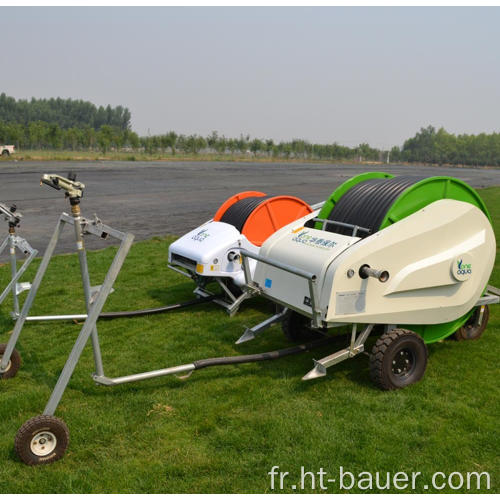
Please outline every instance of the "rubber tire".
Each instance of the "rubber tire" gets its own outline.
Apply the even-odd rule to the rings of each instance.
[[[50,464],[62,458],[67,450],[69,443],[69,430],[64,421],[56,417],[47,415],[40,415],[25,422],[18,431],[15,438],[15,450],[21,461],[30,466]],[[31,441],[34,435],[44,430],[48,430],[56,436],[57,442],[56,447],[50,455],[46,457],[41,457],[34,454],[30,448]]]
[[[7,379],[15,377],[17,373],[21,366],[22,361],[19,353],[15,348],[11,356],[11,365],[9,369],[5,372],[0,374],[0,379]],[[0,344],[0,359],[5,351],[8,344]]]
[[[393,390],[402,388],[417,382],[423,377],[427,364],[428,352],[427,347],[422,338],[414,332],[404,329],[393,329],[380,337],[375,344],[370,355],[370,376],[375,385],[384,390]],[[403,348],[411,350],[414,357],[414,365],[407,377],[403,378],[396,375],[392,372],[392,363],[397,353]]]
[[[7,150],[3,150],[2,152],[2,156],[5,157],[6,157],[10,156],[10,152]]]
[[[475,325],[476,315],[479,314],[481,306],[477,307],[475,311],[467,322],[454,333],[453,337],[458,341],[471,340],[475,340],[479,339],[486,328],[489,320],[489,308],[486,304],[481,324],[478,326]]]
[[[282,319],[281,324],[283,333],[288,340],[292,342],[300,342],[313,340],[319,337],[319,333],[313,330],[308,327],[310,319],[294,311],[289,310]]]

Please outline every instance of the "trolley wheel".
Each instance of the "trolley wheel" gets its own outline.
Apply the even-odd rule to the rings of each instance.
[[[428,353],[426,345],[419,335],[409,330],[401,329],[394,329],[389,332],[381,336],[374,345],[370,358],[370,375],[373,382],[383,390],[392,390],[401,388],[417,382],[423,377],[426,368]]]
[[[12,353],[11,358],[7,367],[5,371],[0,371],[0,379],[7,379],[15,377],[21,365],[21,357],[18,351],[15,348]],[[6,349],[7,344],[0,344],[0,361]]]
[[[489,308],[487,304],[476,308],[474,312],[466,323],[454,333],[454,338],[459,341],[466,340],[474,340],[479,339],[486,328],[489,318]]]
[[[47,415],[40,415],[25,422],[18,431],[15,440],[15,450],[21,460],[28,465],[36,465],[49,464],[62,458],[66,452],[69,442],[69,431],[64,421],[53,416]]]
[[[282,330],[285,336],[289,341],[298,342],[312,340],[320,336],[320,334],[308,327],[310,319],[294,311],[290,310],[284,315],[281,323],[282,325]]]

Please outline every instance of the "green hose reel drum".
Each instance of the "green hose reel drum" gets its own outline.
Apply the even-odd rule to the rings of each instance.
[[[464,182],[458,179],[446,176],[432,176],[434,177],[420,178],[416,177],[409,187],[403,190],[389,206],[381,222],[376,230],[383,229],[414,213],[437,200],[450,199],[470,203],[482,210],[491,222],[491,218],[485,205],[476,191]],[[335,207],[342,197],[352,189],[362,183],[369,183],[380,186],[385,179],[389,180],[396,177],[391,174],[380,172],[367,172],[353,177],[337,187],[326,201],[318,215],[318,219],[329,219]],[[407,328],[420,334],[426,343],[436,342],[449,336],[465,324],[475,311],[471,310],[465,315],[457,320],[446,323],[433,325],[399,325],[400,327]],[[321,229],[322,223],[316,222],[315,228]],[[367,199],[367,209],[369,209],[369,204]],[[332,215],[331,219],[336,219]]]

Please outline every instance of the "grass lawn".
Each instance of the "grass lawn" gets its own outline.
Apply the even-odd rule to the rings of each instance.
[[[424,492],[433,472],[490,472],[492,491],[499,492],[498,479],[500,472],[498,418],[500,414],[499,375],[500,306],[492,306],[489,327],[480,340],[461,343],[449,340],[429,346],[430,357],[426,375],[420,383],[395,392],[384,392],[374,387],[369,378],[368,358],[362,355],[329,369],[328,376],[306,383],[300,379],[312,366],[312,359],[328,355],[336,346],[275,361],[202,370],[184,381],[170,376],[111,388],[96,386],[90,378],[93,368],[91,345],[87,347],[56,413],[70,428],[71,442],[64,460],[45,467],[28,468],[16,458],[13,448],[14,435],[25,420],[41,413],[80,328],[72,323],[27,323],[18,346],[24,363],[16,378],[0,382],[0,489],[1,493],[270,492],[269,470],[276,465],[288,473],[286,491],[300,480],[300,466],[315,473],[322,466],[330,478],[338,477],[339,465],[356,474],[363,471],[422,472],[415,491]],[[158,316],[99,322],[101,342],[107,376],[116,376],[181,364],[208,357],[262,352],[288,345],[277,325],[250,343],[234,345],[243,330],[270,315],[271,305],[259,299],[247,303],[233,319],[214,304]],[[192,298],[192,282],[166,268],[167,246],[174,238],[157,238],[134,245],[104,310],[139,309]],[[33,314],[82,312],[84,308],[75,255],[55,257],[34,305]],[[115,249],[88,253],[93,284],[100,283]],[[496,235],[500,240],[500,187],[481,190],[495,223]],[[5,342],[13,324],[9,317],[10,303],[2,304],[0,314],[0,342]],[[490,283],[500,286],[500,266],[498,260]],[[7,282],[9,267],[1,266],[0,283]],[[338,482],[329,484],[329,492],[339,492]]]

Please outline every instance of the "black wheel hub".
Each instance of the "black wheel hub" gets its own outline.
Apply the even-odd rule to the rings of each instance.
[[[477,331],[481,329],[484,319],[484,315],[481,315],[481,309],[479,306],[471,317],[467,322],[465,326],[465,333],[467,338],[472,338],[476,335]]]
[[[392,365],[391,369],[393,374],[398,377],[405,377],[409,375],[413,369],[415,365],[415,357],[412,351],[408,348],[398,349],[392,361]]]

